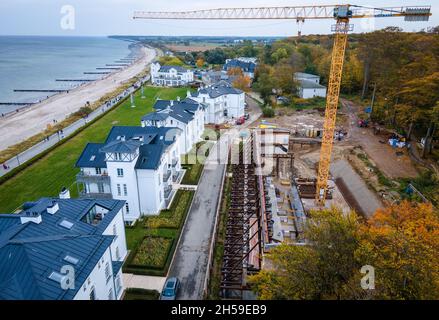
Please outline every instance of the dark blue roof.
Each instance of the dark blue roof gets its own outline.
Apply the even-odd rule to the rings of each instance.
[[[73,298],[113,240],[115,236],[104,236],[103,232],[126,202],[118,200],[89,200],[42,198],[33,207],[27,209],[40,215],[42,220],[39,224],[31,222],[21,224],[20,218],[23,214],[0,216],[0,224],[3,228],[0,234],[0,299],[53,300],[65,299],[69,300]],[[62,290],[60,283],[48,278],[52,272],[61,272],[61,267],[69,263],[63,259],[68,255],[78,260],[77,264],[73,266],[75,270],[75,289],[69,290]],[[95,204],[101,206],[109,210],[100,223],[96,225],[91,225],[81,220]],[[54,215],[47,213],[47,207],[52,205],[54,200],[59,204],[59,209]],[[74,224],[70,230],[59,225],[61,220],[66,220]],[[6,225],[6,220],[10,228],[4,229]],[[10,222],[15,218],[15,223]]]
[[[228,70],[232,68],[238,68],[242,69],[243,72],[249,72],[254,73],[256,68],[256,64],[252,62],[246,62],[236,59],[232,59],[226,63],[223,68],[224,70]]]
[[[197,103],[193,103],[186,101],[157,100],[153,108],[158,111],[145,115],[142,120],[146,121],[157,120],[166,120],[169,116],[179,121],[187,124],[194,119],[194,115],[196,111],[203,107]]]
[[[75,165],[76,167],[89,168],[106,168],[107,166],[105,160],[105,153],[100,152],[100,149],[105,145],[101,143],[88,143]]]
[[[153,127],[117,126],[112,128],[104,144],[99,144],[101,153],[105,156],[104,152],[127,152],[131,150],[128,146],[139,148],[139,155],[136,166],[137,169],[155,169],[159,166],[162,155],[166,148],[174,143],[176,135],[180,134],[181,130],[177,128],[161,127],[159,128]],[[76,165],[83,168],[90,167],[89,155],[89,154],[85,149]],[[125,151],[121,151],[122,143]],[[120,140],[122,136],[124,140]]]

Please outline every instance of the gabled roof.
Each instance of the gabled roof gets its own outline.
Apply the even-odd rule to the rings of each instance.
[[[99,260],[112,242],[115,236],[107,236],[102,234],[124,205],[125,201],[115,200],[61,199],[49,198],[42,198],[27,209],[41,216],[41,222],[37,224],[32,222],[21,223],[20,219],[23,214],[0,215],[0,224],[2,228],[0,235],[0,299],[52,300],[67,299],[72,299],[84,283]],[[74,258],[75,280],[75,289],[67,290],[62,289],[60,283],[49,278],[52,272],[61,273],[61,269],[64,265],[73,263],[65,260],[67,256]],[[99,224],[92,225],[80,220],[96,205],[100,206],[108,210]],[[59,210],[53,214],[47,213],[47,208],[52,205],[54,201],[58,202]],[[60,226],[60,221],[68,220],[73,225],[70,229]],[[10,222],[15,219],[15,223]]]
[[[294,72],[294,76],[298,78],[311,79],[320,78],[320,76],[312,74],[300,72],[296,72],[295,74]]]
[[[316,83],[313,81],[303,80],[299,80],[299,86],[304,89],[326,89],[326,87],[317,83]]]
[[[77,161],[75,165],[76,167],[89,168],[106,168],[107,166],[105,160],[105,153],[100,152],[100,149],[105,145],[101,143],[88,143]]]
[[[187,98],[181,101],[169,100],[157,100],[153,107],[157,111],[146,115],[141,120],[165,120],[169,117],[171,117],[186,124],[193,120],[195,112],[200,109],[204,109],[204,106],[193,100]]]

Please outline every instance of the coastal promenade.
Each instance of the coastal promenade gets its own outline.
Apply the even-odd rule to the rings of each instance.
[[[150,80],[150,75],[148,74],[123,92],[96,109],[86,117],[79,120],[73,123],[59,132],[47,137],[47,139],[38,143],[21,153],[5,162],[8,168],[5,170],[2,163],[0,167],[0,176],[2,176],[8,172],[41,153],[53,146],[63,139],[67,138],[77,130],[104,113],[116,106],[119,102],[133,93],[143,84]]]
[[[155,58],[157,54],[155,49],[148,47],[143,47],[143,56],[133,64],[100,80],[88,83],[64,93],[58,94],[13,115],[6,117],[0,119],[0,150],[4,150],[45,130],[48,124],[53,124],[54,120],[60,122],[67,118],[71,114],[77,111],[82,107],[93,103],[102,97],[112,92],[145,69]]]

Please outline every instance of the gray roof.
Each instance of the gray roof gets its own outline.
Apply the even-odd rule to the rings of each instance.
[[[209,95],[210,98],[215,98],[219,97],[223,95],[234,94],[242,94],[243,92],[244,91],[234,88],[233,88],[231,84],[225,81],[221,81],[215,84],[199,90],[194,93],[191,93],[192,97],[197,97],[201,94],[205,94]]]
[[[103,147],[100,150],[101,152],[106,153],[135,153],[135,151],[139,148],[142,143],[140,141],[136,140],[126,140],[124,137],[123,140],[115,140],[108,143]]]
[[[166,72],[166,73],[170,71],[171,69],[175,69],[178,73],[184,73],[188,71],[189,70],[185,68],[180,66],[170,65],[163,65],[165,66],[161,66],[161,69],[160,67],[159,72]]]
[[[307,78],[311,79],[320,78],[320,76],[307,73],[300,72],[296,72],[295,74],[294,72],[294,76],[300,78]]]
[[[102,234],[124,205],[125,201],[115,200],[102,200],[42,198],[27,209],[36,215],[41,216],[41,223],[28,222],[21,224],[20,217],[28,215],[24,212],[18,214],[0,215],[0,272],[0,300],[6,299],[11,300],[23,299],[28,300],[49,300],[72,299],[90,274],[103,254],[112,243],[114,236],[106,236]],[[66,263],[64,259],[68,255],[79,261],[75,266],[75,279],[77,284],[73,290],[63,290],[58,282],[50,279],[49,275],[53,272],[59,272]],[[98,225],[91,225],[81,220],[96,204],[109,210]],[[48,214],[47,209],[56,200],[60,209],[54,214]],[[73,224],[70,230],[59,225],[64,219]],[[114,266],[118,267],[117,262]]]
[[[248,62],[237,59],[232,59],[226,63],[223,68],[224,70],[228,70],[232,68],[238,68],[242,69],[243,72],[247,72],[254,73],[256,68],[256,64],[253,62]]]
[[[300,80],[299,82],[300,84],[298,85],[302,88],[307,89],[326,89],[326,87],[317,83],[316,83],[313,81],[304,80]]]

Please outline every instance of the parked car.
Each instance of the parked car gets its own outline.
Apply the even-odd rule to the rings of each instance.
[[[163,289],[160,296],[160,300],[176,300],[177,295],[180,287],[180,281],[175,277],[171,277],[166,281]]]
[[[241,125],[245,123],[245,117],[243,116],[239,118],[236,120],[236,125]]]

